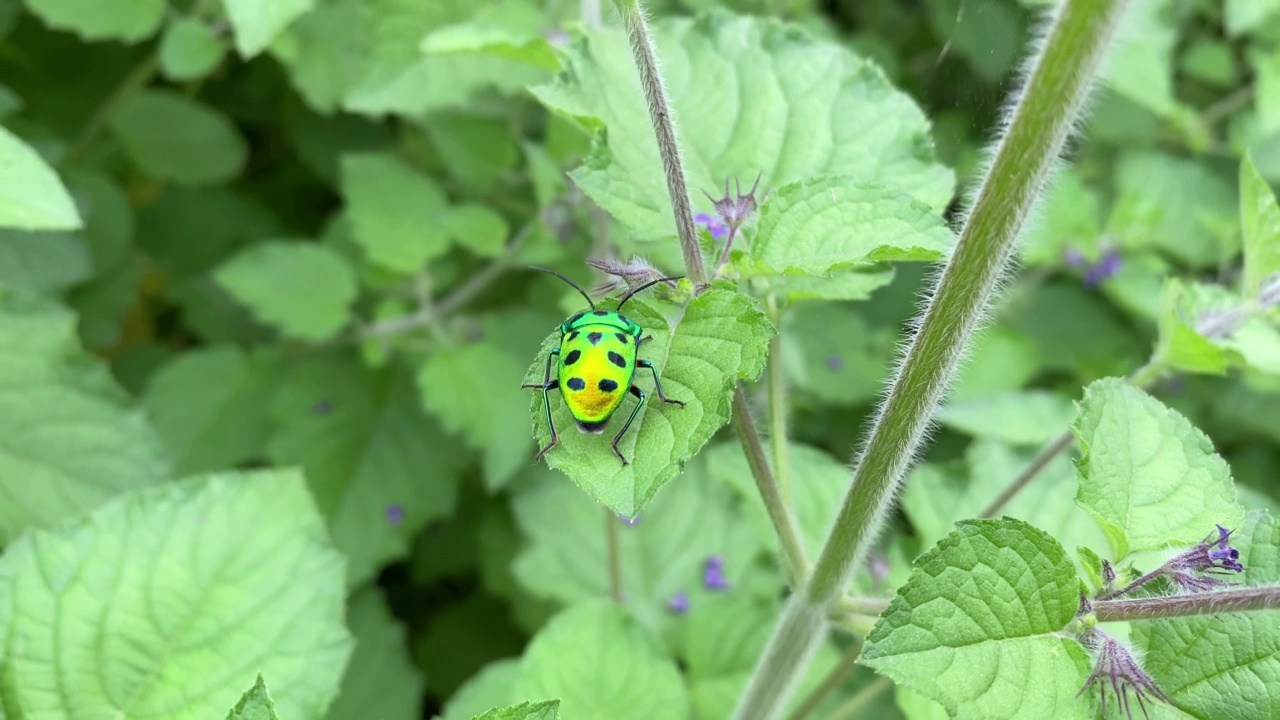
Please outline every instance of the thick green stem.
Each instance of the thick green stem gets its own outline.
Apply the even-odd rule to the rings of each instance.
[[[744,392],[739,384],[734,390],[732,405],[732,424],[738,436],[765,507],[779,539],[781,554],[781,564],[790,586],[796,588],[808,573],[808,562],[798,533],[795,528],[787,505],[782,498],[770,467]]]
[[[1191,594],[1133,599],[1097,600],[1093,602],[1093,610],[1099,622],[1115,622],[1218,614],[1275,609],[1280,608],[1280,586],[1249,587]]]
[[[939,280],[859,458],[847,496],[806,586],[791,602],[769,642],[734,716],[740,719],[777,717],[797,679],[806,671],[809,655],[799,656],[794,649],[816,647],[826,632],[826,624],[805,622],[814,615],[823,619],[848,585],[851,574],[873,542],[941,398],[1015,248],[1015,242],[1057,159],[1083,104],[1125,2],[1121,0],[1066,0],[1059,8],[985,174],[953,254]]]
[[[646,22],[638,0],[614,0],[629,37],[657,141],[666,179],[687,274],[696,288],[702,288],[707,282],[705,266],[697,236],[670,108]]]
[[[775,295],[770,295],[767,299],[766,305],[770,319],[778,329],[778,333],[770,342],[768,373],[769,432],[773,459],[773,466],[780,495],[785,506],[789,508],[792,502],[787,421],[786,377],[783,362],[781,333],[782,309]]]
[[[823,699],[839,686],[854,668],[861,651],[863,642],[861,637],[854,639],[839,661],[823,679],[797,707],[788,717],[788,720],[802,720],[817,708]]]

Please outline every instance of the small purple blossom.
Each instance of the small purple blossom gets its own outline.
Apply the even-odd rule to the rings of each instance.
[[[696,223],[703,225],[716,241],[721,240],[726,237],[729,231],[729,227],[718,218],[705,213],[697,213],[694,217]]]
[[[1228,530],[1220,525],[1216,525],[1216,533],[1212,533],[1195,546],[1169,560],[1164,566],[1171,572],[1184,571],[1233,571],[1238,573],[1244,571],[1244,566],[1238,562],[1240,555],[1238,550],[1227,543],[1233,531]]]
[[[394,527],[398,527],[403,523],[404,517],[404,507],[398,504],[389,504],[385,510],[385,516],[388,523]]]
[[[703,584],[707,589],[715,591],[723,591],[728,590],[730,586],[728,581],[724,574],[724,558],[720,555],[712,555],[706,559],[704,565]]]
[[[1128,718],[1132,718],[1129,696],[1131,688],[1144,717],[1149,717],[1144,700],[1157,699],[1171,704],[1171,700],[1142,668],[1129,649],[1108,634],[1095,629],[1080,638],[1085,647],[1096,654],[1095,665],[1085,684],[1077,694],[1077,698],[1100,680],[1104,680],[1099,686],[1102,716],[1106,716],[1107,695],[1106,688],[1109,683],[1118,704]]]
[[[668,600],[667,605],[668,610],[675,614],[682,615],[688,612],[690,603],[688,595],[685,590],[680,590]]]
[[[833,372],[838,372],[844,368],[844,363],[842,358],[837,355],[832,355],[827,358],[825,362],[827,369]]]
[[[1068,265],[1083,269],[1083,283],[1090,288],[1096,288],[1104,281],[1115,275],[1122,267],[1123,261],[1116,249],[1108,249],[1097,262],[1091,262],[1079,250],[1072,248],[1066,251],[1064,258]]]
[[[332,409],[332,402],[326,399],[322,399],[314,404],[312,408],[312,414],[320,416],[327,415]]]
[[[713,204],[720,220],[727,229],[737,230],[755,211],[758,207],[758,202],[754,194],[758,188],[762,174],[758,174],[750,190],[745,195],[741,191],[741,187],[736,177],[734,181],[734,193],[730,195],[728,178],[725,182],[724,196],[718,199],[712,197],[707,193],[703,192]]]
[[[638,513],[634,516],[630,517],[620,514],[616,514],[619,521],[628,526],[633,526],[639,523],[641,518],[640,514]]]

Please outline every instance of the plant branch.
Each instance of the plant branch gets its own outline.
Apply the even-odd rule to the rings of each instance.
[[[842,656],[840,660],[823,679],[795,709],[788,717],[788,720],[800,720],[816,709],[820,702],[842,682],[854,668],[861,651],[863,643],[861,638],[855,638]]]
[[[148,85],[155,77],[159,69],[158,52],[153,50],[124,78],[116,89],[98,108],[85,125],[80,134],[65,154],[59,164],[66,166],[72,164],[86,152],[98,135],[116,114],[125,102]]]
[[[615,4],[621,16],[631,44],[654,130],[672,204],[676,226],[688,277],[698,290],[706,285],[707,277],[701,249],[698,240],[670,108],[646,22],[638,0],[615,0]]]
[[[1170,618],[1264,610],[1280,609],[1280,585],[1258,586],[1189,594],[1133,599],[1093,600],[1093,610],[1099,622],[1119,622],[1163,618]]]
[[[1016,246],[1016,240],[1055,163],[1082,106],[1124,6],[1123,0],[1067,0],[1060,4],[979,189],[952,256],[944,268],[857,462],[850,488],[807,584],[789,603],[762,656],[734,715],[740,720],[776,717],[825,634],[826,624],[806,622],[812,613],[824,619],[843,593],[855,568],[873,543],[940,400]]]
[[[844,720],[855,716],[882,693],[892,688],[893,684],[889,678],[881,676],[861,687],[863,688],[845,703],[837,708],[826,720]]]
[[[620,520],[613,511],[606,507],[604,509],[607,547],[607,558],[610,594],[614,602],[621,604],[623,600],[623,595],[619,538],[619,528]]]
[[[808,562],[800,539],[791,517],[789,510],[780,493],[769,464],[742,387],[739,383],[734,389],[732,403],[732,423],[743,449],[760,494],[779,540],[782,566],[790,587],[798,587],[808,573]]]

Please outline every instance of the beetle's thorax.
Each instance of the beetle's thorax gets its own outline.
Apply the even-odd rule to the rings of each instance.
[[[594,310],[579,313],[571,317],[561,325],[561,334],[567,334],[590,327],[604,328],[616,332],[620,332],[637,337],[641,334],[642,328],[632,320],[616,311],[606,310]]]

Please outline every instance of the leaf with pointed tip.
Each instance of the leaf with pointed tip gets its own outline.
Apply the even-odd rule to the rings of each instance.
[[[316,0],[272,0],[266,3],[259,0],[221,0],[232,28],[237,49],[242,58],[252,58],[269,45],[273,38],[292,22],[315,7]]]
[[[83,224],[73,200],[57,175],[34,150],[4,128],[0,126],[0,227],[28,230],[71,230],[80,228]]]
[[[259,673],[254,686],[244,693],[239,702],[231,709],[226,720],[279,720],[274,708],[274,703],[271,698],[261,673]]]
[[[495,708],[475,717],[475,720],[558,720],[560,700],[549,700],[540,702],[525,702],[502,708]]]
[[[250,245],[214,270],[214,278],[231,296],[250,309],[258,319],[277,328],[287,337],[313,341],[327,340],[348,323],[358,291],[354,269],[340,253],[325,246],[308,242],[271,241]]]
[[[668,397],[685,403],[683,407],[658,402],[657,392],[650,392],[653,374],[638,370],[633,381],[646,392],[650,399],[618,446],[630,464],[622,465],[608,443],[625,421],[634,401],[625,399],[600,436],[577,432],[571,415],[560,397],[551,397],[552,413],[560,439],[558,447],[544,456],[550,466],[565,473],[594,498],[625,517],[637,514],[661,487],[677,475],[683,465],[729,418],[734,382],[755,379],[763,369],[773,326],[747,295],[716,287],[694,298],[670,320],[639,300],[628,304],[627,313],[655,339],[641,345],[639,358],[653,361]],[[549,351],[560,343],[559,331],[548,336],[525,376],[525,383],[541,384]],[[534,391],[529,403],[536,438],[542,446],[551,440],[540,391]]]
[[[915,562],[915,569],[867,638],[860,660],[896,682],[945,705],[953,715],[992,718],[1050,717],[1087,719],[1094,715],[1091,701],[1075,697],[1090,669],[1087,654],[1078,642],[1060,635],[1077,610],[1079,585],[1074,566],[1057,540],[1020,520],[1006,519],[965,521]]]
[[[1240,178],[1241,194],[1241,221],[1243,233],[1244,257],[1244,272],[1242,280],[1242,295],[1247,298],[1255,297],[1266,280],[1280,273],[1280,206],[1270,186],[1259,174],[1251,158],[1247,156],[1241,164]]]
[[[356,592],[347,602],[347,624],[354,636],[356,644],[336,699],[326,715],[327,720],[364,720],[371,717],[380,720],[413,720],[422,718],[422,696],[424,683],[421,672],[413,665],[407,646],[406,629],[392,614],[380,588],[369,586]]]

